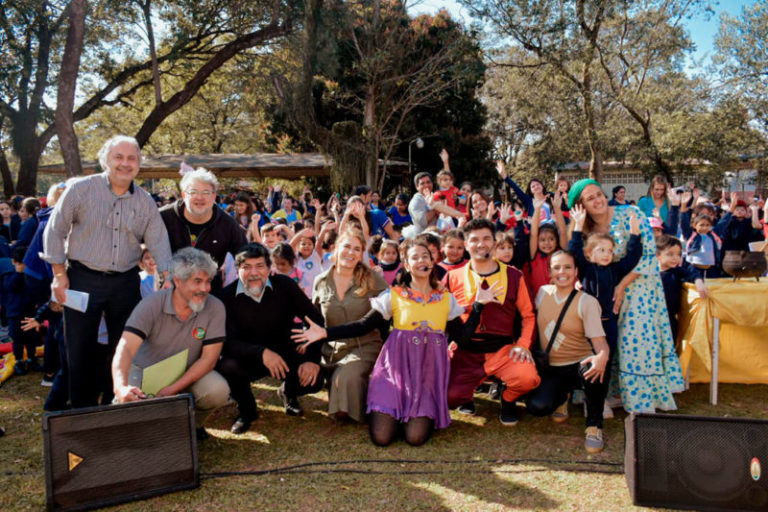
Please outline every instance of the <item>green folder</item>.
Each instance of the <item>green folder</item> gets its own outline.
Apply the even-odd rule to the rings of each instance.
[[[143,369],[132,365],[129,380],[130,384],[140,387],[145,394],[154,396],[163,388],[177,381],[186,371],[188,355],[188,348]]]

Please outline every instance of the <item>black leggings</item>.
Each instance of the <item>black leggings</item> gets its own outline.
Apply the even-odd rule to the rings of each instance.
[[[21,327],[21,322],[23,318],[20,316],[8,317],[9,328],[8,333],[12,340],[12,348],[13,354],[17,362],[24,362],[24,351],[26,348],[27,354],[27,358],[34,360],[36,352],[36,346],[39,340],[39,336],[35,330],[24,331]],[[34,317],[34,314],[29,315]]]
[[[384,413],[376,412],[372,412],[370,418],[370,436],[373,443],[378,446],[387,446],[393,442],[397,436],[401,423],[394,417]],[[416,417],[403,424],[404,434],[405,441],[410,445],[415,446],[423,445],[429,438],[434,428],[434,421],[428,417]]]
[[[591,382],[582,378],[579,372],[580,363],[556,367],[550,367],[541,374],[541,385],[527,396],[526,403],[528,412],[536,416],[544,416],[552,414],[556,408],[563,404],[572,390],[583,387],[586,396],[587,410],[586,427],[594,426],[602,428],[603,420],[603,409],[606,390],[606,386],[599,381]]]

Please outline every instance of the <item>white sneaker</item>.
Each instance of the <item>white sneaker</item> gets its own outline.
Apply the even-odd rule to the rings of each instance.
[[[623,407],[623,402],[620,396],[609,396],[611,397],[607,397],[605,402],[608,407],[613,408]]]

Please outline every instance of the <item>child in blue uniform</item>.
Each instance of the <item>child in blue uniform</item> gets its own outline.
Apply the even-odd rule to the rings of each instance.
[[[642,255],[642,245],[640,237],[640,219],[634,214],[630,221],[630,235],[626,255],[617,262],[613,262],[614,240],[608,233],[593,233],[587,240],[585,245],[582,234],[586,213],[582,205],[575,205],[571,210],[571,219],[574,224],[574,228],[567,250],[573,255],[576,262],[583,291],[595,297],[600,304],[602,324],[610,350],[610,358],[613,358],[617,348],[618,336],[618,304],[614,305],[615,290],[621,281],[638,263]],[[605,383],[610,382],[610,359],[606,371]]]
[[[697,269],[687,262],[682,263],[682,244],[679,239],[668,235],[662,235],[656,239],[657,258],[659,262],[661,276],[673,339],[677,338],[678,316],[680,310],[682,286],[684,282],[691,282],[695,284],[701,297],[707,298],[708,290]]]

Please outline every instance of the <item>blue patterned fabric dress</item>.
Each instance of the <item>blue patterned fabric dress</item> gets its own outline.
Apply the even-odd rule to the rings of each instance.
[[[615,207],[610,229],[610,233],[615,242],[614,259],[623,257],[626,253],[630,232],[630,219],[633,211],[641,220],[641,239],[643,248],[641,260],[633,271],[640,274],[627,289],[618,319],[618,357],[614,359],[611,391],[619,390],[625,409],[629,412],[653,412],[657,409],[674,411],[677,407],[672,394],[683,391],[684,383],[681,368],[672,337],[658,262],[656,258],[656,248],[650,224],[639,208],[628,205]]]

